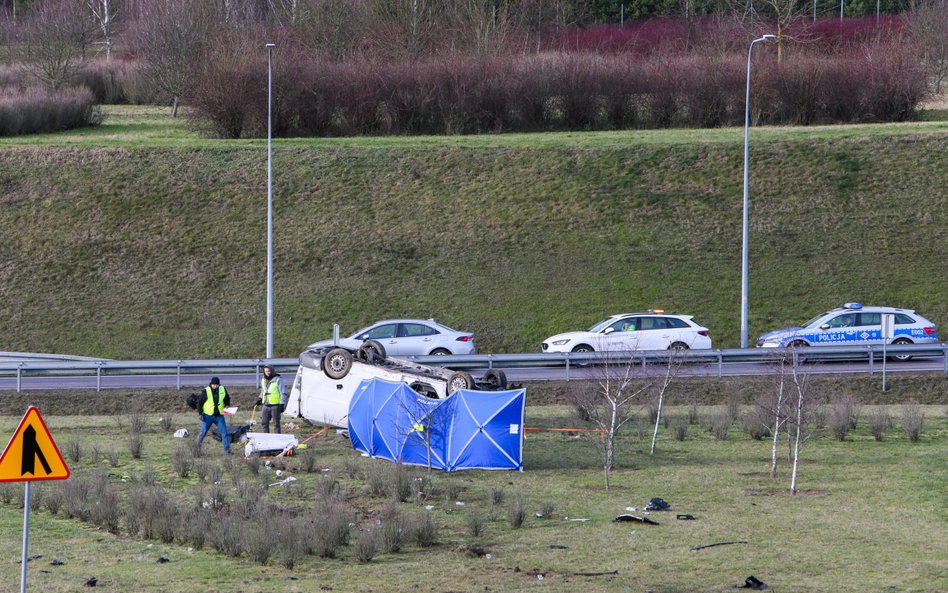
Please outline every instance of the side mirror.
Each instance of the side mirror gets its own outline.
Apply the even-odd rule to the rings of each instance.
[[[358,337],[359,340],[364,341],[369,339],[369,335],[368,334],[364,334]]]
[[[822,324],[820,327],[820,329],[825,330],[830,328],[830,325],[828,324]]]
[[[607,335],[614,332],[615,331],[614,328],[610,327],[604,329],[602,333]]]

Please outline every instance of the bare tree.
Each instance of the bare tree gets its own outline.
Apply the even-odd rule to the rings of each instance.
[[[796,0],[757,0],[756,4],[749,4],[743,0],[727,0],[731,5],[731,9],[744,28],[756,36],[761,32],[772,33],[776,35],[777,41],[777,60],[782,61],[785,46],[790,39],[789,32],[793,24],[806,16],[806,9]]]
[[[182,3],[175,0],[154,0],[144,11],[136,40],[140,51],[144,58],[143,74],[162,92],[172,99],[172,117],[176,116],[180,97],[185,93],[191,69],[204,52],[215,21],[208,5],[202,2]]]
[[[413,399],[401,400],[408,419],[406,426],[396,426],[400,436],[405,441],[405,448],[412,445],[419,444],[425,448],[427,465],[427,469],[431,471],[433,463],[433,449],[435,441],[445,440],[451,413],[447,406],[440,405],[443,400],[431,399],[419,396]]]
[[[358,47],[360,38],[368,28],[368,15],[371,11],[369,5],[370,0],[299,0],[303,3],[297,7],[296,24],[303,40],[313,49],[324,52],[333,57],[339,57],[351,53]]]
[[[812,415],[820,404],[818,391],[810,385],[810,376],[803,367],[800,354],[792,349],[789,365],[789,373],[791,394],[788,402],[791,407],[790,414],[788,436],[791,444],[792,458],[792,468],[790,486],[790,494],[796,494],[798,490],[798,482],[800,453],[805,443],[812,434],[809,425]]]
[[[41,4],[28,14],[20,27],[15,30],[17,38],[13,50],[16,57],[29,71],[51,89],[56,90],[68,84],[83,61],[94,28],[83,5],[82,0],[50,0]]]
[[[446,12],[445,16],[453,38],[462,49],[470,49],[479,54],[485,54],[505,48],[509,38],[512,34],[514,29],[513,4],[512,0],[456,0]]]
[[[569,396],[572,404],[582,419],[591,422],[597,431],[590,439],[601,453],[605,490],[610,488],[610,474],[615,464],[617,436],[626,424],[634,418],[634,406],[648,390],[650,384],[638,377],[633,355],[623,360],[624,364],[608,354],[604,352],[600,376],[596,381],[574,383]]]
[[[389,39],[396,49],[405,54],[412,57],[421,55],[429,48],[435,33],[437,19],[440,15],[443,5],[441,0],[372,0],[372,12],[382,21],[382,25],[390,32]]]
[[[112,52],[114,25],[118,13],[117,0],[86,0],[86,4],[92,13],[95,22],[102,35],[102,43],[105,47],[107,60],[111,60]]]
[[[930,73],[933,91],[937,95],[941,94],[943,85],[948,73],[948,2],[944,0],[919,0],[908,16],[908,24],[912,35],[922,46],[924,53],[923,59]]]
[[[773,392],[762,398],[756,403],[762,410],[761,418],[770,418],[765,427],[771,431],[772,443],[770,477],[773,481],[776,477],[778,462],[778,452],[780,431],[789,419],[788,413],[789,407],[788,403],[789,391],[787,384],[790,371],[790,359],[782,355],[777,355],[771,363],[774,370],[775,383]]]
[[[677,373],[681,366],[681,358],[676,350],[669,350],[666,364],[664,366],[664,372],[661,381],[655,383],[657,403],[657,411],[650,449],[650,454],[654,454],[656,450],[657,440],[667,393],[668,389],[677,375]]]

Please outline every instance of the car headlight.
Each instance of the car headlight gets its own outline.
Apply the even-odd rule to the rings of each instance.
[[[558,345],[558,346],[566,344],[571,340],[567,339],[560,339],[562,340],[557,340],[552,342],[553,345]]]

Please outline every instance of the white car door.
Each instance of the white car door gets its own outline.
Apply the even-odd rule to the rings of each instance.
[[[664,317],[640,317],[638,321],[639,323],[639,350],[653,350],[666,349],[670,343],[670,331]]]
[[[357,337],[361,338],[375,340],[382,344],[386,351],[386,355],[392,356],[400,354],[399,341],[397,335],[398,324],[394,323],[390,323],[374,327],[364,334]]]
[[[438,337],[438,332],[429,326],[417,323],[400,323],[397,335],[397,342],[398,354],[403,355],[426,355],[434,349],[435,345],[435,341]]]
[[[600,350],[625,352],[638,350],[638,335],[640,332],[636,331],[637,318],[623,318],[613,323],[607,328],[607,332],[601,340],[602,344]]]

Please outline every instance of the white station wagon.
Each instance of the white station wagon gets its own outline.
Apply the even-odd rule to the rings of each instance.
[[[588,330],[558,334],[545,339],[542,344],[542,351],[547,352],[639,351],[643,350],[710,349],[712,344],[708,328],[700,325],[693,321],[693,316],[666,313],[662,310],[651,310],[646,312],[614,315],[592,326]]]

